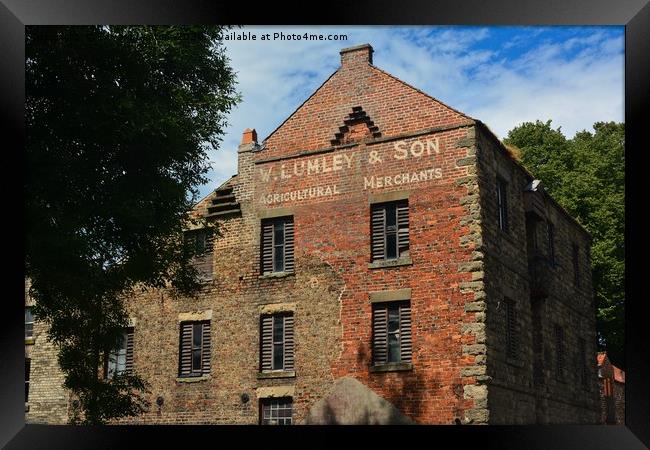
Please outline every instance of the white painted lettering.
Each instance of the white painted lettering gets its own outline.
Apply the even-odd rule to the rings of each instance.
[[[407,144],[403,141],[398,141],[394,143],[395,154],[394,155],[395,160],[396,159],[401,160],[406,158],[408,153],[406,148],[401,146],[405,146]]]
[[[414,157],[421,157],[424,151],[424,145],[420,140],[413,142],[410,149],[411,153]]]

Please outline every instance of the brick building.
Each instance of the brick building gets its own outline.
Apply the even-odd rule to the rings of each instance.
[[[193,212],[217,223],[218,233],[190,230],[205,283],[197,299],[174,298],[167,290],[135,294],[129,300],[131,323],[121,351],[115,354],[112,371],[137,370],[150,384],[152,408],[134,423],[387,423],[464,424],[597,423],[599,415],[594,308],[589,258],[590,237],[584,229],[544,191],[542,184],[523,168],[483,123],[455,110],[372,65],[372,46],[364,45],[341,50],[341,66],[303,104],[260,144],[254,130],[245,130],[238,152],[238,173],[198,204]],[[52,385],[51,355],[37,322],[35,350],[31,369],[30,422],[61,422],[70,410],[70,399]]]
[[[597,356],[600,402],[601,409],[600,422],[604,424],[608,424],[625,425],[625,372],[611,363],[606,352],[599,352]]]

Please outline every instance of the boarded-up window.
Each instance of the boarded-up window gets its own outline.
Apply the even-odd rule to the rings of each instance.
[[[379,303],[373,304],[372,318],[373,326],[373,365],[379,365],[391,363],[398,363],[402,362],[407,363],[412,361],[412,355],[411,310],[409,301],[401,301],[399,302]]]
[[[407,200],[400,200],[402,201],[377,204],[371,205],[371,252],[373,261],[389,260],[408,256],[409,252],[409,209]]]
[[[212,279],[213,275],[213,252],[214,234],[211,229],[198,229],[185,232],[185,237],[188,249],[192,255],[192,263],[199,273],[199,276],[203,279]]]
[[[195,322],[182,322],[180,326],[179,377],[193,377],[205,375],[210,372],[210,356],[211,334],[210,321],[199,321]]]
[[[261,227],[261,273],[264,274],[276,272],[294,272],[294,225],[292,216],[283,217],[263,220]]]
[[[508,231],[508,217],[507,194],[507,183],[501,178],[497,178],[496,187],[496,192],[497,208],[498,216],[497,216],[499,228],[504,231]]]
[[[261,371],[286,370],[294,370],[294,320],[293,313],[280,313],[282,314],[264,315],[261,318],[261,338],[260,359]]]
[[[117,347],[109,352],[106,359],[105,373],[107,378],[109,379],[117,375],[127,374],[131,374],[133,370],[133,356],[134,334],[134,328],[126,328],[121,333]]]
[[[556,367],[556,377],[559,379],[563,379],[565,370],[565,354],[564,335],[564,331],[562,327],[556,324],[555,327],[555,345]]]
[[[515,359],[518,357],[518,335],[516,311],[516,306],[514,301],[506,298],[504,301],[505,309],[505,320],[506,352],[508,358]]]
[[[292,399],[289,397],[282,397],[280,398],[265,398],[260,401],[260,425],[292,425]]]

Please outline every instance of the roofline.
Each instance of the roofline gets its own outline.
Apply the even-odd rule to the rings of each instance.
[[[458,110],[450,106],[436,98],[412,85],[389,73],[374,65],[370,64],[370,67],[382,73],[412,89],[437,102],[438,103],[462,116],[470,120],[475,121],[477,120]]]
[[[265,144],[268,139],[275,133],[307,103],[318,91],[322,89],[325,84],[342,68],[340,67],[335,71],[325,80],[319,85],[320,86],[296,108],[294,110],[288,117],[271,132],[262,140],[262,145],[265,149]]]
[[[234,174],[236,175],[233,175],[227,180],[222,183],[216,188],[211,191],[202,198],[193,204],[191,210],[194,210],[198,205],[209,197],[214,194],[214,192],[222,187],[228,183],[234,178],[239,175],[238,174]]]
[[[530,179],[529,181],[536,179],[535,177],[521,162],[514,158],[512,154],[507,150],[505,146],[489,128],[486,124],[479,120],[476,120],[476,124],[483,130],[485,131],[487,136],[497,143],[499,148],[503,154],[507,157]],[[588,238],[591,244],[593,241],[593,237],[589,231],[579,222],[545,190],[544,191],[545,197],[549,199],[557,208],[561,212],[583,232]]]

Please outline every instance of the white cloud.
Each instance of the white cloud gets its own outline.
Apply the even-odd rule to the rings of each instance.
[[[238,77],[238,88],[244,99],[228,117],[228,126],[220,149],[209,153],[214,168],[209,175],[211,181],[200,190],[203,196],[237,172],[237,148],[244,128],[255,128],[261,141],[280,124],[337,69],[340,59],[339,52],[341,48],[368,42],[375,48],[374,64],[454,108],[484,122],[502,139],[512,128],[525,121],[552,119],[554,127],[560,126],[569,138],[577,131],[590,128],[594,122],[605,120],[623,121],[624,67],[622,28],[619,37],[600,29],[583,28],[577,35],[565,40],[552,41],[553,28],[524,28],[512,39],[497,42],[490,28],[384,27],[245,27],[242,31],[252,31],[258,38],[268,32],[342,34],[349,36],[346,41],[231,41],[226,43],[227,51]],[[528,50],[518,56],[509,55],[508,50],[515,47]]]

